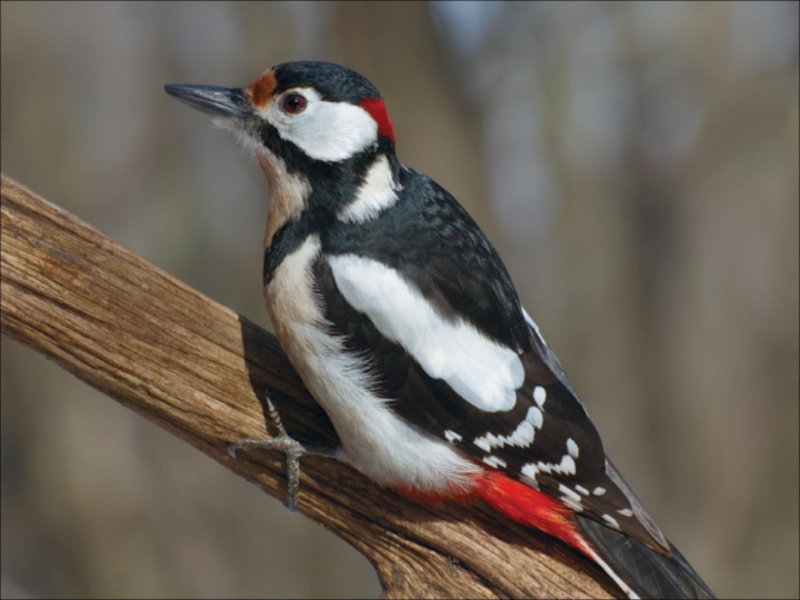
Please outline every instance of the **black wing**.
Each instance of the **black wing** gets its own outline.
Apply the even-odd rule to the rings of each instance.
[[[325,315],[336,333],[342,336],[349,351],[368,360],[376,382],[375,394],[393,401],[393,409],[416,426],[457,446],[462,452],[556,497],[597,522],[618,529],[654,549],[668,553],[668,543],[605,456],[601,439],[554,355],[532,322],[527,322],[506,268],[477,225],[449,194],[426,177],[406,169],[401,200],[379,218],[355,226],[343,224],[323,238],[323,255],[315,264],[315,279],[326,302]],[[516,351],[524,367],[525,381],[516,391],[516,403],[508,412],[485,412],[464,399],[442,380],[431,378],[408,352],[382,335],[368,317],[352,308],[338,290],[325,255],[354,254],[374,259],[398,271],[409,285],[415,286],[445,320],[465,319],[496,343]]]

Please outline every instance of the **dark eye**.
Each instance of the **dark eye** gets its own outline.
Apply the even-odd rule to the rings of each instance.
[[[307,104],[305,97],[296,93],[291,94],[283,98],[282,103],[283,110],[291,114],[297,114],[303,111]]]

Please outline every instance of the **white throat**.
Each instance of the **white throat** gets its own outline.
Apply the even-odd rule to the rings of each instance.
[[[267,178],[269,191],[267,226],[264,242],[264,247],[269,247],[275,233],[287,222],[298,215],[305,209],[306,201],[311,192],[311,186],[307,179],[301,175],[288,172],[283,161],[265,148],[260,147],[256,153],[256,158]]]

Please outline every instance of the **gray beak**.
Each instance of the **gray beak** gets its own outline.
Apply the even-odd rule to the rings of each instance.
[[[215,86],[186,84],[171,84],[164,87],[167,93],[195,109],[213,116],[237,119],[243,119],[252,115],[251,104],[240,88],[228,88]]]

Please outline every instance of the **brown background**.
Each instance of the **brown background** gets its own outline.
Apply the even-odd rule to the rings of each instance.
[[[395,125],[400,159],[434,177],[459,198],[485,229],[507,262],[525,304],[565,366],[603,436],[608,452],[665,532],[721,596],[798,597],[798,3],[480,4],[373,3],[198,4],[2,2],[2,170],[208,295],[265,326],[268,321],[259,290],[266,189],[262,174],[223,133],[210,128],[207,119],[163,94],[163,83],[245,84],[272,64],[300,58],[338,61],[364,73],[382,90]],[[347,545],[211,461],[15,342],[2,338],[2,596],[165,596],[370,597],[380,592],[368,563]]]

